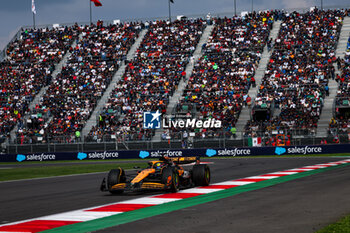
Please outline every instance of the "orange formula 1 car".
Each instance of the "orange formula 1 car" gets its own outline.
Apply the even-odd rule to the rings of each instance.
[[[103,180],[101,186],[101,191],[108,191],[113,194],[119,194],[125,191],[158,190],[163,190],[172,192],[176,192],[181,188],[185,188],[197,186],[207,186],[210,182],[210,168],[205,164],[201,164],[199,158],[193,157],[187,157],[173,158],[163,157],[158,161],[152,161],[148,162],[148,168],[138,171],[136,175],[127,175],[123,169],[119,168],[111,170]],[[191,169],[185,170],[180,164],[187,164]]]

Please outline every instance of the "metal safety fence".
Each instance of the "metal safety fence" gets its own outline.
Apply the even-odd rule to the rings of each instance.
[[[143,138],[143,140],[131,140],[131,138],[124,135],[106,135],[96,138],[96,140],[88,140],[81,138],[77,138],[73,136],[65,137],[54,137],[50,140],[37,141],[33,143],[22,143],[15,141],[7,146],[4,152],[8,154],[21,153],[68,152],[91,151],[126,150],[179,149],[192,148],[190,149],[209,148],[229,148],[234,147],[263,146],[291,146],[308,145],[331,144],[340,143],[338,144],[350,143],[350,130],[341,128],[337,129],[333,128],[324,136],[318,136],[316,132],[305,129],[287,129],[262,132],[256,132],[252,135],[244,132],[219,131],[195,132],[191,132],[183,131],[170,134],[162,134],[159,139],[154,137],[148,138]],[[254,139],[255,144],[251,144]]]

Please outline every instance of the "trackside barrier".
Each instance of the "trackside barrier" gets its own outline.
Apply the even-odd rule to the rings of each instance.
[[[350,153],[350,144],[339,144],[335,145],[321,145],[299,146],[262,147],[234,147],[230,148],[186,149],[153,150],[144,150],[102,151],[78,152],[56,153],[45,153],[23,154],[8,154],[0,155],[0,162],[18,162],[41,161],[79,160],[93,160],[100,159],[104,160],[113,159],[140,159],[138,158],[147,159],[158,158],[163,156],[174,157],[180,157],[182,156],[187,157],[191,156],[212,157],[223,157],[246,156],[277,155],[281,156],[288,155],[328,154],[343,153]]]

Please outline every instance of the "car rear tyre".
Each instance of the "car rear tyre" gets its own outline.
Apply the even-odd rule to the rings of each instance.
[[[199,165],[194,165],[192,172],[192,180],[196,187],[197,186],[205,186],[209,185],[210,181],[210,171],[209,167],[205,164],[197,164]]]
[[[113,190],[112,187],[117,184],[123,182],[125,182],[125,173],[123,169],[119,168],[117,169],[113,169],[108,173],[107,180],[107,184],[109,192],[113,194],[119,194],[123,193],[123,190]]]
[[[172,168],[168,167],[163,169],[162,174],[161,182],[164,184],[165,184],[169,191],[174,193],[178,191],[179,189],[179,177],[178,175]]]

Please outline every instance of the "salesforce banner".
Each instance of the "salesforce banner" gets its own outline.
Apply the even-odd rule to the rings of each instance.
[[[174,157],[179,157],[183,156],[187,157],[191,156],[212,157],[224,157],[247,156],[276,155],[282,156],[287,155],[297,155],[320,154],[349,153],[350,151],[350,144],[338,144],[336,145],[323,145],[301,146],[268,147],[252,147],[230,148],[189,149],[180,149],[158,150],[141,150],[119,151],[88,152],[74,152],[30,154],[16,154],[0,155],[0,162],[15,162],[38,161],[49,161],[72,160],[97,160],[120,159],[147,159],[158,158],[163,156]]]

